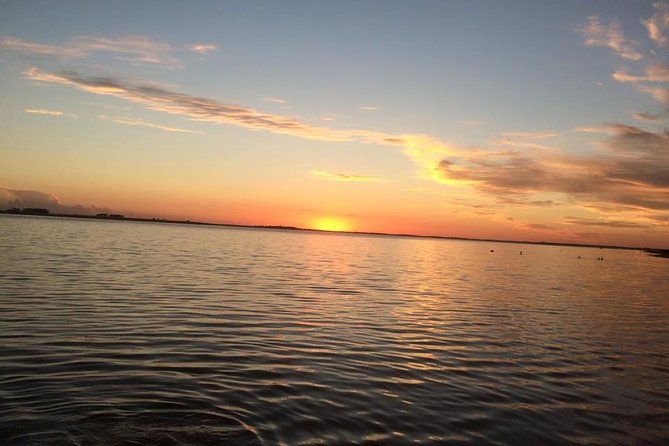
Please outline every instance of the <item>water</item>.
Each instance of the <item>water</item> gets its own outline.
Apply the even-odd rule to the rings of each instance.
[[[180,225],[0,216],[0,445],[176,445],[451,444],[456,445],[669,444],[669,261],[632,251],[221,228]]]

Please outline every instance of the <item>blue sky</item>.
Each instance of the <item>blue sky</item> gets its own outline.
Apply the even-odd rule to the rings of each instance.
[[[667,185],[660,179],[666,172],[667,43],[667,2],[601,1],[235,2],[30,2],[4,2],[0,7],[0,63],[2,187],[9,191],[5,202],[21,200],[16,191],[29,190],[52,194],[64,203],[112,207],[131,214],[155,214],[249,223],[310,225],[317,218],[348,219],[350,228],[439,234],[637,244],[654,242],[667,236]],[[252,124],[227,115],[201,120],[203,109],[193,109],[192,97],[240,107],[270,116],[270,125],[254,115]],[[133,91],[113,94],[100,90],[101,80],[119,82]],[[160,97],[139,98],[135,86],[158,87]],[[645,139],[652,156],[635,146],[625,152],[629,138]],[[285,120],[294,120],[301,130],[286,131]],[[543,182],[519,181],[525,175],[542,176]],[[188,95],[187,111],[180,95]]]

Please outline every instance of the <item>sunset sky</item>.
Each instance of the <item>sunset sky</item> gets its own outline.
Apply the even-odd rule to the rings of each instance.
[[[0,9],[0,208],[40,206],[63,212],[117,212],[129,215],[248,224],[285,225],[340,230],[396,232],[451,236],[669,247],[669,2],[635,1],[463,1],[238,1],[184,2],[2,1]]]

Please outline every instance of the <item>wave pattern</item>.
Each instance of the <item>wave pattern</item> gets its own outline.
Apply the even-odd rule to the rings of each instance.
[[[0,445],[237,445],[442,444],[464,445],[573,444],[587,445],[662,444],[669,436],[669,262],[637,252],[437,240],[235,229],[156,224],[17,217],[1,217],[0,230]]]

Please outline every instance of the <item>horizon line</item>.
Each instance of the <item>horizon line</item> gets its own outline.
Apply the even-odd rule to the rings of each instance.
[[[403,237],[469,241],[478,242],[491,242],[536,245],[612,249],[634,250],[650,252],[657,251],[669,253],[669,249],[634,246],[627,246],[546,241],[535,241],[513,240],[465,237],[440,235],[428,235],[405,233],[389,233],[385,232],[330,230],[307,228],[289,225],[261,225],[226,223],[221,223],[191,220],[174,220],[165,218],[147,217],[128,217],[122,214],[112,214],[100,213],[96,215],[52,213],[46,208],[47,213],[31,213],[35,208],[25,208],[28,212],[16,208],[12,209],[0,209],[0,214],[40,217],[62,217],[118,221],[127,221],[174,224],[186,224],[208,226],[233,227],[255,229],[269,229],[351,235],[365,235],[395,237]]]

